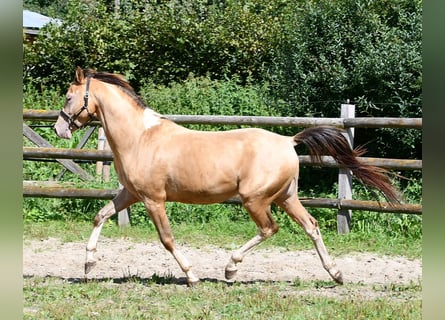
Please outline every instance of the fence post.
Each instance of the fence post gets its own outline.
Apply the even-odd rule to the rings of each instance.
[[[98,132],[98,150],[100,151],[104,150],[105,142],[106,138],[104,133],[104,129],[101,127],[99,127]],[[96,173],[98,176],[102,176],[103,172],[103,161],[97,161],[96,164]]]
[[[352,176],[350,170],[339,168],[338,185],[338,198],[341,202],[342,199],[352,200]],[[339,234],[346,234],[350,232],[350,226],[352,215],[352,211],[349,209],[338,209],[337,218],[337,230]],[[347,103],[341,105],[341,118],[355,118],[355,105]],[[353,147],[354,135],[354,128],[347,128],[344,134],[349,143],[351,147]]]
[[[103,177],[103,181],[105,182],[109,182],[110,180],[110,161],[97,161],[96,164],[96,174]],[[105,135],[104,130],[101,126],[98,131],[98,150],[106,150],[106,151],[110,150],[109,144],[107,140]]]
[[[104,182],[108,182],[110,181],[110,177],[111,161],[104,161],[102,171]],[[105,138],[104,150],[109,151],[111,150],[107,139]]]
[[[128,208],[122,210],[118,212],[118,223],[119,227],[126,227],[130,225],[130,207],[126,207]],[[119,182],[119,189],[120,191],[123,187]]]

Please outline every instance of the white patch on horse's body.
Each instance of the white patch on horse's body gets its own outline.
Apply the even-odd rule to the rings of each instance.
[[[147,109],[144,109],[143,118],[143,122],[146,129],[148,129],[152,127],[160,124],[160,117],[158,113],[149,108],[145,108]]]

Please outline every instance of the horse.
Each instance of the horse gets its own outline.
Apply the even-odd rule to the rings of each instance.
[[[137,202],[142,202],[157,231],[161,243],[173,256],[186,276],[187,284],[191,286],[199,282],[199,278],[193,273],[191,264],[176,246],[165,207],[167,201],[195,204],[220,203],[236,195],[257,227],[257,234],[238,249],[233,251],[225,268],[225,279],[234,279],[239,264],[251,250],[278,231],[279,227],[271,213],[271,204],[276,204],[286,212],[292,220],[300,225],[313,243],[323,266],[335,282],[343,285],[343,276],[326,249],[317,220],[309,214],[300,201],[297,192],[298,188],[299,160],[295,147],[300,144],[306,145],[312,159],[320,161],[324,155],[332,156],[342,167],[349,169],[360,182],[378,190],[391,202],[398,201],[398,192],[392,185],[385,169],[361,163],[357,158],[365,152],[360,148],[352,149],[343,134],[344,130],[331,126],[321,126],[309,127],[293,136],[280,135],[261,128],[246,128],[223,131],[199,131],[180,126],[148,107],[122,75],[77,67],[74,79],[67,90],[65,103],[54,126],[55,133],[61,138],[70,139],[75,131],[83,128],[94,119],[99,120],[114,155],[114,163],[118,178],[123,187],[118,194],[99,211],[94,219],[94,226],[86,247],[85,276],[97,265],[94,255],[103,224],[114,214]]]

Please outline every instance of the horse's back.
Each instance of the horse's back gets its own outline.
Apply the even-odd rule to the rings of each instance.
[[[157,140],[154,139],[147,144],[155,143],[166,152],[175,154],[177,157],[186,156],[190,157],[198,163],[210,161],[220,163],[225,162],[224,157],[235,166],[239,166],[246,162],[251,163],[257,161],[260,163],[264,163],[275,160],[279,162],[280,158],[285,158],[289,157],[296,158],[296,154],[293,145],[293,138],[281,135],[259,128],[246,128],[223,131],[201,131],[188,129],[181,126],[176,125],[167,127],[165,132],[160,131]]]

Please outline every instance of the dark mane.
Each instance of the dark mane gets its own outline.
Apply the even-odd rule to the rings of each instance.
[[[94,70],[90,69],[84,69],[83,71],[85,76],[87,77],[89,76],[100,81],[118,86],[122,90],[126,93],[142,108],[147,108],[147,105],[143,101],[140,96],[136,94],[136,93],[129,83],[127,82],[123,76],[111,73],[105,72],[98,72]]]

